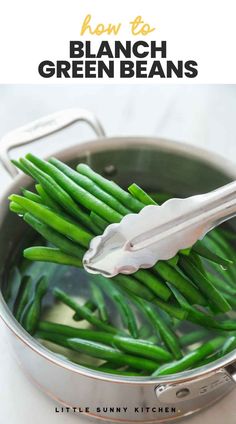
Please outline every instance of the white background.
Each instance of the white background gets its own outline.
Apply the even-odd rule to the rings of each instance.
[[[0,83],[57,83],[56,79],[45,80],[38,75],[38,64],[43,60],[69,59],[69,40],[79,40],[81,25],[85,16],[89,13],[93,16],[92,22],[96,25],[100,22],[106,23],[122,23],[122,28],[117,39],[127,40],[131,39],[129,27],[129,22],[139,15],[158,29],[148,37],[154,40],[167,40],[168,46],[168,59],[173,60],[182,60],[195,59],[199,65],[199,76],[195,79],[178,80],[179,82],[190,83],[232,83],[236,81],[235,29],[235,0],[199,0],[195,2],[187,0],[138,0],[134,1],[128,0],[111,1],[107,0],[71,0],[67,1],[57,0],[42,0],[38,1],[24,0],[8,0],[0,4],[0,50],[1,54]],[[161,79],[162,84],[177,83],[176,77],[171,80]],[[127,79],[123,83],[132,84],[138,81]],[[100,80],[91,80],[90,83],[101,84]],[[102,37],[93,37],[94,42],[99,41]],[[144,80],[146,84],[160,81]],[[67,85],[74,82],[70,79],[66,79]],[[108,79],[103,82],[110,83],[114,82]],[[112,36],[102,38],[112,40]],[[90,37],[84,35],[83,40]]]
[[[100,119],[108,135],[134,134],[143,135],[154,135],[184,141],[190,144],[204,147],[236,162],[236,121],[235,117],[236,103],[236,86],[157,86],[153,87],[137,86],[78,86],[0,86],[0,138],[8,131],[46,114],[68,107],[81,107],[93,111]],[[55,403],[43,395],[30,383],[11,357],[9,348],[4,337],[3,326],[0,322],[0,424],[22,424],[34,422],[34,424],[65,424],[86,423],[82,417],[76,417],[71,414],[67,416],[54,413]],[[184,422],[190,424],[235,424],[236,418],[236,391],[209,410],[198,416],[193,417]],[[32,145],[31,150],[42,155],[53,151],[55,144],[66,145],[92,136],[92,132],[83,125],[78,124],[73,130],[50,139],[38,142],[36,147]],[[1,169],[1,189],[9,179]],[[20,154],[15,152],[16,157]]]

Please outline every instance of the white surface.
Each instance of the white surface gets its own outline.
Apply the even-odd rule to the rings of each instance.
[[[8,131],[46,114],[68,107],[80,107],[89,109],[97,114],[109,135],[122,134],[155,135],[184,141],[210,149],[219,153],[232,160],[236,160],[236,121],[235,117],[236,103],[236,86],[164,86],[146,87],[142,86],[130,87],[115,86],[107,87],[100,86],[88,87],[78,86],[0,86],[0,137]],[[3,331],[3,325],[0,323],[0,424],[22,424],[34,422],[34,424],[70,424],[87,422],[83,418],[69,414],[57,414],[53,411],[57,405],[37,390],[28,380],[12,359],[9,348],[5,341]],[[197,416],[190,418],[185,422],[191,424],[205,423],[210,424],[235,424],[236,418],[236,391],[210,409]],[[67,136],[52,138],[52,142],[46,144],[42,139],[32,151],[53,151],[53,143],[67,143],[69,138],[74,141],[82,138],[91,137],[91,131],[86,129],[84,124],[75,127]],[[10,179],[1,170],[1,186]]]

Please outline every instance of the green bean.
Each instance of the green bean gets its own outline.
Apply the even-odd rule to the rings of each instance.
[[[190,302],[194,304],[205,305],[206,301],[200,292],[192,285],[191,281],[187,280],[177,269],[172,267],[165,262],[159,261],[152,269],[159,274],[164,280],[169,282],[175,286]],[[183,259],[182,257],[182,261],[184,264],[187,258]]]
[[[72,180],[77,184],[102,201],[121,214],[124,215],[128,214],[131,211],[125,207],[118,201],[113,197],[105,191],[103,190],[86,176],[78,173],[62,162],[55,158],[49,158],[49,164],[46,161],[44,164],[48,165],[52,164],[53,165],[65,175]],[[31,160],[38,166],[42,165],[42,161],[40,164],[37,157],[31,155]],[[52,171],[52,175],[56,178],[56,174],[54,174],[55,168],[51,168],[50,171],[48,166],[48,172]],[[57,174],[58,176],[58,182],[60,181],[61,174]],[[45,168],[44,168],[46,173],[46,166]]]
[[[149,193],[149,196],[155,201],[159,204],[161,204],[174,197],[175,197],[175,195],[171,195],[166,193],[155,193],[151,192],[153,193]]]
[[[135,284],[137,291],[137,295],[141,296],[139,297],[144,297],[145,299],[150,300],[154,297],[153,296],[147,295],[147,291],[141,295],[141,287],[143,287],[142,291],[146,288],[142,286],[145,285],[148,290],[149,288],[149,293],[151,292],[150,291],[154,293],[159,297],[164,300],[168,300],[170,296],[170,292],[168,288],[162,281],[155,276],[149,271],[143,270],[140,269],[139,271],[133,274],[133,278],[134,278],[139,281],[136,281],[135,280]],[[132,278],[132,277],[128,277],[121,275],[123,276],[117,276],[115,281],[117,282],[118,281],[121,285],[122,283],[121,281],[120,283],[120,278],[124,279],[127,283],[127,287],[131,286],[131,282],[130,278]],[[134,287],[134,283],[132,283],[132,287],[131,292]],[[137,284],[140,280],[140,282],[144,283],[141,285],[142,284]],[[138,287],[140,287],[140,291],[139,289]]]
[[[84,339],[88,339],[90,340],[112,345],[114,338],[114,334],[107,332],[95,330],[78,328],[62,324],[55,323],[47,321],[40,321],[38,324],[38,331],[45,331],[57,334],[60,334],[68,338],[76,337]]]
[[[118,364],[123,365],[129,365],[136,369],[152,371],[158,366],[157,362],[152,360],[141,357],[138,357],[123,353],[118,350],[99,343],[81,339],[79,338],[71,338],[73,339],[68,339],[68,343],[71,348],[76,351],[98,358],[111,361]]]
[[[40,318],[41,310],[41,303],[43,298],[47,291],[48,287],[48,282],[47,278],[43,277],[37,282],[36,286],[34,298],[27,308],[22,321],[24,327],[30,334],[34,334],[36,330],[37,325]]]
[[[154,297],[153,293],[143,286],[137,281],[130,276],[120,275],[116,275],[118,276],[112,278],[112,281],[116,284],[125,292],[131,295],[135,295],[150,302],[155,304],[173,317],[182,320],[187,317],[188,313],[180,308],[176,305],[169,303],[163,301],[155,298]]]
[[[208,232],[208,237],[216,243],[217,243],[218,247],[218,248],[220,251],[224,251],[225,253],[230,255],[231,257],[234,256],[234,252],[231,246],[220,233],[218,230],[219,229],[214,229],[214,230],[209,233]]]
[[[51,332],[56,334],[60,334],[68,338],[79,338],[91,341],[99,342],[105,344],[115,347],[123,351],[139,356],[145,357],[163,362],[171,361],[172,355],[168,351],[161,347],[157,346],[150,342],[141,339],[137,340],[129,337],[125,337],[111,334],[106,332],[83,329],[81,329],[60,324],[43,321],[38,323],[38,330]]]
[[[107,361],[102,364],[97,366],[89,364],[79,361],[80,362],[72,360],[74,362],[81,366],[95,370],[100,372],[126,376],[141,376],[140,371],[138,372],[131,367],[124,369],[120,370],[120,368],[125,368],[123,367],[118,366],[119,369],[117,369],[117,364]]]
[[[234,241],[236,238],[236,236],[234,232],[233,233],[234,229],[235,228],[231,228],[231,231],[228,231],[230,230],[224,228],[218,227],[218,233],[225,239],[227,240],[225,241]]]
[[[36,337],[45,340],[47,340],[71,349],[77,352],[83,353],[96,358],[107,360],[122,366],[129,365],[136,369],[151,371],[151,372],[157,368],[158,364],[157,362],[149,359],[134,356],[123,353],[118,350],[100,343],[95,342],[80,338],[68,338],[64,336],[54,333],[43,331],[39,331],[36,333]]]
[[[133,274],[134,277],[141,282],[157,295],[159,297],[164,300],[168,300],[171,295],[171,293],[167,286],[156,276],[151,273],[148,271],[140,269],[139,271]]]
[[[156,334],[151,336],[146,340],[148,341],[155,344],[160,343],[162,343],[160,335],[156,333]]]
[[[132,294],[133,294],[151,302],[155,299],[154,293],[153,293],[139,282],[139,281],[135,280],[133,277],[124,275],[116,275],[118,276],[112,278],[112,281],[116,283],[118,286]]]
[[[23,188],[21,188],[22,193],[24,196],[25,197],[29,199],[30,200],[34,201],[34,202],[42,204],[43,203],[41,197],[35,193],[32,192]]]
[[[16,160],[12,159],[11,161],[15,166],[15,167],[19,169],[24,173],[29,176],[31,176],[31,175],[28,171],[27,169],[23,164]]]
[[[208,274],[203,264],[203,261],[193,250],[189,256],[189,260],[201,273],[203,275],[208,279]],[[209,306],[213,312],[216,311],[216,314],[220,312],[216,305],[210,300],[212,299],[208,300],[209,304]],[[211,281],[214,286],[214,283],[212,282],[212,278],[210,278],[210,283]],[[212,264],[211,262],[210,267]]]
[[[215,252],[216,253],[223,256],[227,255],[226,256],[236,262],[236,257],[232,248],[228,242],[218,233],[217,229],[215,229],[209,233],[208,234],[204,239],[205,243],[210,244]],[[235,267],[227,267],[227,272],[229,278],[230,276],[233,280],[235,286],[236,271]]]
[[[66,237],[62,235],[37,219],[32,215],[30,213],[26,213],[23,218],[25,222],[26,222],[40,234],[48,241],[58,248],[63,252],[72,256],[74,256],[82,260],[86,250],[82,248],[77,244],[73,242]]]
[[[71,215],[79,220],[85,226],[90,229],[91,222],[88,214],[82,211],[82,210],[74,201],[70,195],[47,174],[42,171],[33,165],[29,160],[25,159],[20,159],[20,161],[28,170],[31,173],[32,177],[36,179],[42,186],[49,195],[61,205],[66,212],[71,214]]]
[[[220,354],[223,356],[229,353],[233,350],[236,349],[236,336],[233,336],[227,339],[226,340],[221,350]]]
[[[182,357],[182,353],[179,344],[178,340],[176,336],[173,331],[169,328],[161,317],[151,305],[145,301],[139,298],[135,298],[134,295],[132,298],[137,305],[138,305],[140,309],[146,316],[160,335],[163,341],[166,346],[174,356],[177,360],[178,358]]]
[[[98,226],[101,231],[101,232],[105,230],[105,228],[110,224],[102,218],[100,216],[93,212],[91,212],[90,215],[91,219],[94,224]]]
[[[127,327],[130,333],[134,338],[138,338],[138,330],[136,321],[135,316],[130,306],[121,292],[114,286],[112,281],[108,281],[107,279],[100,276],[96,276],[95,280],[105,292],[109,297],[115,304],[118,309],[124,326]]]
[[[58,249],[56,248],[52,248],[41,246],[28,248],[23,251],[23,253],[24,257],[29,260],[34,261],[53,262],[51,263],[67,265],[78,267],[82,267],[82,263],[80,259],[67,254],[62,252]]]
[[[72,218],[71,216],[64,212],[60,206],[48,195],[40,184],[36,184],[35,188],[36,188],[42,199],[44,204],[53,210],[59,212],[60,215],[64,217],[64,218],[73,222],[77,225],[77,221]],[[100,227],[95,223],[91,220],[87,226],[89,227],[92,232],[96,235],[100,234]],[[86,216],[86,222],[87,220],[88,216],[87,218]]]
[[[24,208],[29,212],[36,218],[48,225],[62,234],[66,236],[69,235],[70,239],[77,242],[83,246],[87,248],[92,238],[91,234],[78,225],[73,224],[73,223],[68,221],[51,210],[44,206],[36,203],[30,200],[18,195],[11,195],[9,199],[17,203]]]
[[[216,360],[219,359],[220,355],[219,357],[219,352],[218,352],[214,354],[209,356],[198,362],[192,367],[195,369],[206,365],[210,363],[211,363]]]
[[[23,164],[28,164],[28,162],[35,168],[38,170],[37,172],[45,174],[50,181],[60,181],[60,186],[57,182],[58,187],[71,198],[75,199],[79,203],[86,208],[97,213],[103,217],[103,218],[112,223],[115,222],[119,222],[123,216],[117,212],[105,203],[97,198],[93,195],[75,183],[69,178],[60,171],[53,165],[45,163],[52,169],[53,167],[53,172],[50,171],[50,176],[39,169],[37,167],[27,160],[23,160]],[[31,155],[27,155],[27,158],[31,157]],[[42,161],[37,158],[37,161]]]
[[[68,338],[61,334],[43,331],[37,331],[34,336],[37,338],[44,340],[46,340],[61,346],[68,348],[70,348],[68,341]]]
[[[222,321],[218,321],[214,319],[209,315],[205,314],[204,313],[193,308],[191,308],[188,312],[188,319],[193,322],[201,325],[207,328],[210,328],[217,329],[225,331],[235,331],[236,329],[236,325],[235,321],[227,320]]]
[[[59,212],[60,213],[62,212],[62,208],[58,205],[58,203],[51,198],[40,184],[36,184],[35,186],[36,190],[41,198],[44,204],[45,205],[49,207],[49,208]]]
[[[233,320],[226,320],[218,321],[213,318],[209,315],[203,312],[198,310],[190,305],[188,303],[180,293],[173,287],[172,288],[173,292],[182,308],[186,310],[188,313],[188,320],[191,321],[196,324],[199,324],[204,327],[207,328],[215,329],[225,331],[236,331],[236,322]]]
[[[83,307],[84,307],[92,312],[96,311],[97,307],[98,306],[94,304],[91,300],[87,300],[84,304]],[[83,320],[83,318],[79,313],[75,313],[73,316],[73,318],[75,321],[79,321]]]
[[[109,322],[109,318],[105,301],[102,291],[94,281],[90,281],[91,295],[93,301],[95,305],[96,305],[99,312],[100,319],[105,322]]]
[[[179,338],[180,345],[183,347],[191,345],[201,341],[206,338],[209,334],[209,331],[208,331],[204,329],[199,329],[201,330],[197,330],[193,331],[190,333],[185,334]]]
[[[223,320],[219,322],[218,323],[218,328],[224,331],[236,331],[236,321],[234,320],[230,320],[231,319],[227,320]]]
[[[205,264],[205,259],[203,259],[197,254],[192,250],[188,256],[189,261],[195,265],[195,267],[199,268],[199,270],[203,275],[207,276],[206,270],[203,264],[204,262]],[[212,261],[210,264],[211,267],[212,263]]]
[[[139,337],[142,339],[146,339],[152,335],[152,329],[150,325],[145,325],[145,324],[141,326],[139,330]]]
[[[236,286],[235,288],[231,288],[233,287],[229,285],[225,281],[217,276],[213,273],[207,272],[207,276],[216,287],[219,291],[223,291],[225,294],[223,295],[228,294],[234,296],[236,295]]]
[[[128,353],[132,353],[132,354],[145,357],[162,362],[167,362],[172,361],[173,357],[170,352],[161,347],[156,345],[149,341],[145,340],[140,340],[142,339],[137,340],[125,337],[119,337],[115,336],[114,338],[113,345],[119,349]]]
[[[179,256],[178,254],[176,255],[172,258],[166,261],[166,263],[173,267],[174,267],[178,265]],[[184,251],[182,250],[178,253],[182,253]]]
[[[233,277],[229,275],[228,270],[226,271],[223,267],[218,265],[214,263],[210,263],[207,267],[213,274],[214,275],[219,277],[229,286],[230,286],[234,291],[236,287],[234,282],[234,278],[231,278]]]
[[[235,293],[232,297],[232,294],[230,294],[223,292],[223,294],[225,298],[230,305],[232,309],[235,309],[236,307],[236,300]]]
[[[21,215],[23,216],[25,212],[26,212],[24,208],[23,208],[18,204],[15,202],[10,202],[10,206],[9,207],[10,211],[15,213],[21,216]]]
[[[73,356],[72,362],[73,362],[81,367],[83,367],[98,371],[103,373],[107,373],[126,376],[139,376],[144,374],[139,372],[138,372],[131,367],[130,366],[128,370],[126,365],[125,369],[117,369],[117,365],[110,362],[105,362],[101,365],[92,365],[89,363],[76,359]],[[48,333],[41,332],[44,334],[40,334],[42,338],[42,339],[46,340],[47,334]],[[57,353],[57,356],[61,357],[68,362],[68,358],[63,355]],[[51,335],[53,339],[55,335]],[[63,347],[63,342],[61,344]],[[107,364],[109,366],[104,366]]]
[[[97,185],[120,201],[124,205],[133,212],[138,212],[142,209],[144,205],[127,192],[120,187],[112,181],[110,181],[93,171],[88,165],[80,163],[76,168],[79,173],[86,176],[97,184]]]
[[[223,266],[228,266],[234,263],[233,262],[233,261],[222,257],[216,254],[209,249],[200,241],[198,241],[192,248],[194,252],[203,257],[211,261]]]
[[[137,185],[137,184],[134,183],[128,187],[128,190],[132,195],[135,198],[145,205],[151,205],[149,204],[155,205],[157,204],[144,190]]]
[[[18,292],[14,306],[14,315],[17,320],[17,321],[21,322],[22,315],[25,307],[30,299],[30,295],[31,287],[33,283],[32,279],[28,276],[24,276],[21,281],[20,287]]]
[[[161,310],[161,308],[158,308],[161,318],[163,319],[167,326],[174,328],[174,320],[172,316],[165,312],[166,311]]]
[[[185,256],[188,256],[191,252],[192,248],[187,248],[185,249],[181,249],[179,252],[179,254],[181,254]]]
[[[204,294],[208,297],[209,301],[213,303],[221,312],[226,312],[232,309],[226,300],[208,279],[190,259],[191,258],[185,258],[184,262],[181,257],[179,263],[187,275],[191,278]]]
[[[163,365],[152,374],[153,377],[177,373],[188,369],[193,366],[197,363],[213,353],[221,347],[225,339],[222,337],[217,337],[205,343],[201,346],[185,355],[184,357],[177,361],[170,364]]]
[[[16,266],[15,266],[11,268],[7,281],[7,285],[5,293],[5,299],[8,306],[11,311],[13,311],[14,304],[20,287],[22,278],[21,274],[19,270]]]
[[[124,334],[123,331],[119,330],[112,326],[105,323],[92,314],[90,310],[86,309],[86,308],[87,307],[81,306],[72,298],[63,291],[57,288],[53,288],[53,293],[56,298],[64,303],[76,312],[86,320],[93,325],[94,325],[102,330],[109,332],[107,333],[120,334]]]
[[[99,364],[99,370],[103,370],[105,367],[105,369],[108,368],[115,370],[119,369],[120,371],[120,368],[125,368],[123,367],[122,367],[114,363],[109,361],[107,361],[103,362],[100,366]],[[127,370],[127,367],[126,368]]]
[[[161,300],[156,299],[152,302],[155,304],[161,308],[161,309],[167,313],[172,317],[177,319],[182,320],[186,319],[188,315],[187,311],[185,311],[178,307],[178,305],[174,305],[176,304],[161,301]]]
[[[201,311],[198,310],[189,304],[187,300],[183,297],[181,293],[178,292],[175,287],[170,284],[168,285],[171,289],[178,302],[182,309],[187,311],[188,315],[188,320],[189,320],[196,324],[199,324],[205,327],[210,328],[220,328],[220,327],[219,323],[210,316]]]
[[[22,276],[26,275],[30,275],[33,280],[36,281],[41,277],[45,275],[48,279],[49,284],[51,281],[55,276],[56,271],[58,271],[58,268],[56,264],[50,263],[46,267],[44,262],[40,262],[36,261],[37,262],[32,262],[26,259],[25,260],[25,265],[23,264],[23,260],[20,269]],[[36,244],[40,241],[36,240],[35,242]]]
[[[222,246],[221,242],[219,240],[215,239],[215,236],[214,235],[216,230],[214,230],[210,232],[202,239],[202,243],[208,248],[212,251],[213,251],[218,255],[225,258],[226,253],[227,255],[227,259],[228,257],[232,260],[232,256],[231,252],[228,251],[228,246],[224,245],[228,243],[226,243]]]

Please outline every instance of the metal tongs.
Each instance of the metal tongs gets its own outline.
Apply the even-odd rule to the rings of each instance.
[[[137,214],[126,215],[119,224],[112,224],[107,227],[103,234],[92,239],[90,246],[83,259],[84,268],[90,273],[101,274],[107,277],[113,277],[119,273],[132,274],[140,268],[147,268],[151,267],[160,260],[168,260],[175,256],[179,251],[190,247],[212,229],[236,215],[236,181],[210,192],[183,199],[175,198],[168,200],[160,206],[154,205],[146,206]]]

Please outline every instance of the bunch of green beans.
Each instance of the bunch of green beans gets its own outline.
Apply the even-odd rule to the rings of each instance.
[[[147,194],[136,185],[132,185],[130,189],[131,193],[126,192],[113,182],[109,181],[92,171],[87,165],[81,164],[77,167],[77,172],[56,159],[50,159],[47,163],[29,153],[26,158],[14,163],[34,178],[38,184],[51,200],[53,204],[49,207],[38,194],[35,200],[30,196],[28,191],[24,193],[24,197],[14,195],[10,197],[12,211],[16,205],[25,211],[24,216],[26,221],[42,234],[48,240],[58,249],[33,248],[25,251],[25,256],[32,260],[39,260],[41,256],[45,260],[77,266],[81,266],[81,259],[92,238],[97,232],[98,226],[89,215],[97,216],[105,223],[119,222],[125,214],[139,211],[147,204],[155,203]],[[207,305],[206,293],[200,292],[192,279],[183,274],[177,264],[175,268],[166,262],[161,262],[154,267],[155,274],[141,270],[130,278],[140,282],[160,299],[167,301],[172,295],[164,281],[170,281],[192,304]],[[214,295],[219,298],[218,304],[222,312],[231,307],[216,288]],[[53,207],[55,203],[60,207],[61,213]],[[92,228],[91,222],[96,225],[96,229]],[[75,243],[79,248],[75,249]]]
[[[9,308],[12,312],[17,320],[21,323],[25,330],[31,334],[35,333],[39,321],[41,317],[41,313],[42,301],[48,290],[49,283],[53,276],[55,271],[55,264],[50,264],[46,270],[44,264],[35,262],[34,264],[21,269],[15,266],[10,270],[8,281],[7,289],[4,295]]]
[[[181,252],[174,258],[168,261],[160,261],[152,269],[139,271],[130,276],[119,275],[109,280],[102,277],[91,277],[89,284],[91,297],[82,305],[66,292],[56,287],[52,292],[57,301],[62,302],[72,310],[74,325],[80,325],[80,321],[85,321],[92,329],[85,330],[75,327],[39,320],[41,300],[47,289],[44,279],[34,284],[34,297],[29,300],[25,287],[30,288],[32,278],[30,274],[20,282],[17,270],[13,268],[8,281],[14,281],[18,291],[15,307],[12,301],[16,289],[9,287],[7,295],[9,305],[22,325],[38,338],[106,362],[101,364],[101,369],[121,373],[162,375],[181,371],[195,367],[202,363],[231,351],[235,346],[236,322],[226,314],[236,308],[236,303],[232,297],[236,292],[236,269],[233,264],[236,258],[229,236],[217,228],[192,247]],[[15,165],[35,180],[36,193],[23,189],[22,195],[10,195],[10,209],[19,215],[46,241],[48,245],[34,246],[24,249],[24,257],[34,263],[39,261],[82,268],[82,258],[93,237],[103,232],[108,224],[118,222],[128,213],[137,213],[147,205],[160,203],[171,196],[160,195],[151,196],[136,184],[132,184],[126,191],[113,182],[106,179],[84,164],[79,164],[75,171],[55,158],[45,161],[29,153],[26,158],[14,161]],[[122,325],[113,319],[114,312],[110,313],[109,302],[116,310]],[[186,335],[184,328],[185,323],[190,323],[190,333]],[[214,338],[208,341],[212,331],[214,331]],[[22,317],[23,310],[28,312]]]
[[[224,334],[215,335],[213,338],[201,344],[196,348],[189,350],[190,346],[203,341],[209,339],[209,333],[205,330],[196,330],[177,339],[176,335],[172,333],[166,322],[160,316],[160,314],[155,314],[154,310],[150,313],[150,309],[154,308],[149,304],[145,305],[145,301],[138,298],[132,300],[139,305],[141,311],[146,314],[151,319],[153,326],[157,328],[164,338],[158,341],[149,339],[135,339],[127,334],[119,332],[112,326],[106,328],[100,326],[100,321],[87,311],[84,317],[89,323],[96,327],[96,330],[92,329],[87,329],[45,321],[39,321],[35,337],[43,341],[48,341],[57,345],[62,346],[70,350],[88,355],[102,360],[109,361],[109,363],[103,363],[97,368],[107,372],[120,373],[126,376],[126,370],[129,369],[130,375],[142,375],[136,373],[139,371],[156,376],[180,372],[190,368],[196,367],[200,364],[209,362],[211,357],[217,358],[224,354],[228,353],[236,347],[235,335],[228,337]],[[74,310],[80,311],[82,307],[66,293],[58,288],[54,288],[53,292],[56,298],[67,305]],[[90,367],[90,363],[85,366]]]

